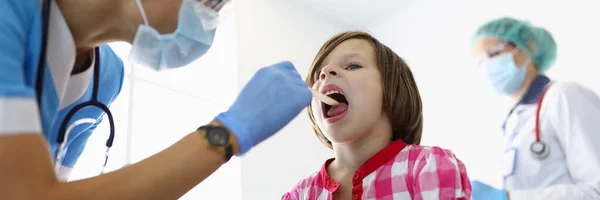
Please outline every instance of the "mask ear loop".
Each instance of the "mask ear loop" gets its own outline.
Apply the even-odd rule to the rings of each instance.
[[[141,2],[141,0],[136,0],[136,3],[138,7],[142,17],[145,25],[149,26],[149,24],[145,11]]]

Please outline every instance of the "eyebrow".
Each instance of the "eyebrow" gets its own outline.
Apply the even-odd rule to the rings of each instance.
[[[344,54],[343,56],[343,60],[347,60],[353,58],[362,58],[362,55],[361,55],[357,53],[351,53],[347,54]]]

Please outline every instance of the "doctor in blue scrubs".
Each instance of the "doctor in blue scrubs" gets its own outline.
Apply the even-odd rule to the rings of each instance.
[[[80,156],[87,140],[108,110],[104,108],[117,98],[123,83],[123,63],[106,43],[117,41],[126,41],[133,45],[131,56],[132,62],[157,70],[182,67],[201,57],[211,46],[222,9],[230,1],[212,0],[1,0],[0,5],[0,196],[4,199],[176,199],[202,181],[233,156],[242,156],[253,147],[280,130],[310,103],[311,93],[291,62],[282,62],[260,69],[242,90],[236,100],[227,111],[221,113],[208,124],[199,124],[198,128],[167,149],[140,162],[112,172],[84,180],[67,182],[70,171]],[[284,95],[287,101],[279,100]]]
[[[474,200],[560,200],[565,199],[596,200],[600,198],[600,99],[593,91],[573,82],[552,80],[543,73],[554,64],[557,46],[551,34],[546,30],[521,20],[510,18],[499,18],[486,23],[477,30],[473,40],[473,54],[479,61],[482,74],[492,88],[499,94],[511,97],[515,104],[508,114],[502,127],[505,147],[502,160],[503,168],[503,188],[497,189],[477,180],[472,183]]]

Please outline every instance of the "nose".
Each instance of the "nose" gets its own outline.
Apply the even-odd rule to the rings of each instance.
[[[325,65],[321,70],[321,74],[320,72],[319,78],[322,80],[326,78],[328,76],[338,76],[339,74],[337,70],[338,70],[335,66],[331,65]]]

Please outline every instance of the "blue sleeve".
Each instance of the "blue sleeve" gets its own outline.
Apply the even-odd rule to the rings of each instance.
[[[40,43],[40,34],[41,10],[39,7],[39,2],[34,0],[0,0],[0,135],[7,134],[36,133],[41,132],[41,128],[40,117],[35,96],[35,90],[34,85],[38,59]]]
[[[0,98],[13,97],[17,97],[34,98],[35,96],[33,85],[29,84],[26,75],[37,74],[30,72],[25,75],[26,57],[28,60],[27,53],[28,40],[30,33],[30,25],[33,21],[33,16],[30,10],[35,9],[31,2],[38,2],[36,1],[12,0],[2,0],[0,3],[0,71],[3,71],[0,74]]]

